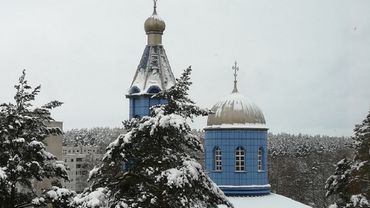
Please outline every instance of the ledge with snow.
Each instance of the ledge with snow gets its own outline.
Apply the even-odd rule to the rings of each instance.
[[[263,208],[311,208],[311,207],[283,196],[282,195],[274,194],[267,194],[269,195],[258,196],[236,197],[227,197],[234,206],[234,208],[254,208],[258,207]],[[220,208],[226,208],[226,206],[222,205],[217,206]]]

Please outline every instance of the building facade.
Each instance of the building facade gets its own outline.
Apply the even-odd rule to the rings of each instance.
[[[63,146],[62,154],[62,159],[67,166],[68,170],[69,181],[63,181],[63,187],[73,190],[77,192],[81,192],[89,186],[88,178],[89,172],[94,166],[99,164],[102,158],[103,154],[99,153],[100,147],[96,146]]]
[[[46,147],[46,151],[52,153],[57,159],[56,163],[61,163],[62,157],[62,153],[63,137],[62,135],[52,134],[45,138],[44,143],[45,141]],[[49,189],[52,187],[53,183],[60,183],[59,179],[53,178],[45,178],[41,181],[34,181],[34,186],[36,193],[40,194],[41,193],[45,190]],[[49,128],[59,128],[62,132],[63,130],[63,122],[57,121],[51,121],[45,124]]]
[[[255,105],[249,102],[247,98],[238,92],[236,77],[235,73],[234,89],[231,94],[222,99],[211,108],[214,113],[208,116],[207,125],[205,129],[205,164],[207,172],[211,178],[224,192],[227,196],[264,195],[270,193],[270,187],[268,179],[267,166],[267,129],[264,116],[261,110]],[[236,63],[234,68],[237,69]]]

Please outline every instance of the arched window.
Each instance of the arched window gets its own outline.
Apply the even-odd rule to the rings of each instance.
[[[263,148],[261,147],[259,147],[258,152],[258,167],[257,167],[259,172],[263,171]]]
[[[238,172],[244,172],[245,170],[245,151],[243,147],[240,146],[236,148],[235,155],[235,171]]]
[[[159,93],[161,91],[160,87],[153,85],[155,86],[151,86],[147,91],[147,93],[154,93],[152,94],[156,93]]]
[[[129,94],[131,94],[140,93],[140,89],[136,86],[134,86],[129,90]]]
[[[218,146],[217,145],[214,149],[214,170],[217,171],[222,171],[222,159],[221,148]]]

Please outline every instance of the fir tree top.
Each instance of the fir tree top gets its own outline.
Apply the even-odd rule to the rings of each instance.
[[[199,108],[188,96],[191,68],[189,67],[170,89],[164,91],[154,96],[166,99],[169,103],[152,107],[150,116],[145,116],[139,119],[134,119],[124,122],[127,133],[119,137],[108,146],[102,165],[93,169],[90,173],[90,178],[94,181],[92,187],[84,193],[78,196],[78,204],[84,207],[93,193],[99,192],[108,201],[108,205],[102,200],[100,206],[135,207],[174,207],[207,207],[225,204],[229,207],[233,207],[220,189],[211,180],[197,161],[194,156],[200,154],[202,147],[198,137],[191,133],[187,120],[199,115],[206,115],[210,111]]]

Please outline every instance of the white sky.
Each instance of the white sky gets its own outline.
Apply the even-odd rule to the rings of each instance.
[[[158,13],[167,23],[163,42],[176,77],[190,64],[193,68],[191,95],[200,106],[211,108],[218,100],[231,92],[233,83],[232,66],[235,59],[240,63],[239,90],[263,110],[270,130],[276,133],[281,132],[338,135],[351,135],[354,124],[361,122],[370,108],[370,1],[366,0],[201,0],[159,0]],[[130,84],[146,43],[146,37],[143,27],[144,20],[152,14],[152,0],[62,0],[1,0],[0,5],[0,103],[12,101],[15,91],[13,87],[23,68],[27,70],[28,78],[32,84],[42,84],[42,89],[37,103],[42,104],[55,99],[63,101],[64,105],[53,112],[55,119],[63,121],[65,129],[101,126],[121,127],[121,121],[128,118],[128,101],[124,96]],[[207,123],[204,118],[196,120],[194,127],[203,128]]]

